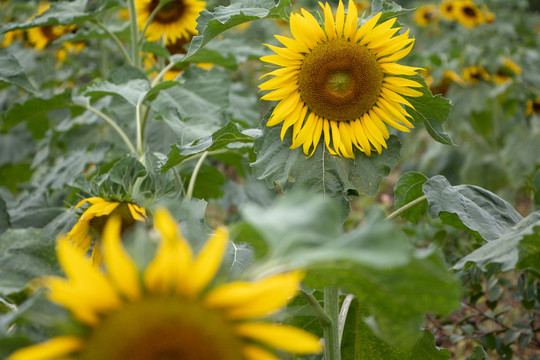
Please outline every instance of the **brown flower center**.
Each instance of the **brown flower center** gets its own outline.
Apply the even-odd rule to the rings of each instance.
[[[164,24],[168,24],[173,23],[181,19],[186,9],[183,0],[173,0],[162,7],[156,14],[153,21]],[[161,0],[152,0],[148,7],[148,13],[151,14],[158,6]]]
[[[470,18],[477,18],[478,16],[476,9],[473,8],[469,6],[464,6],[462,10],[465,15]]]
[[[383,79],[383,73],[376,59],[366,46],[340,39],[318,45],[310,53],[305,56],[300,72],[298,85],[301,98],[311,112],[329,120],[340,121],[348,121],[355,120],[371,109],[378,99]]]
[[[107,316],[92,330],[78,360],[178,360],[242,360],[242,345],[227,322],[218,314],[202,307],[198,304],[178,298],[156,297],[125,305],[118,311]]]
[[[40,27],[41,32],[44,37],[47,38],[48,42],[51,42],[59,38],[59,36],[53,31],[53,27],[51,25],[48,25]]]

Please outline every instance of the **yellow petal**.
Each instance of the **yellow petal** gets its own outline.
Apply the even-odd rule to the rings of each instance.
[[[357,139],[360,145],[360,150],[364,152],[367,156],[371,156],[371,146],[359,119],[356,119],[355,121],[351,123],[351,125],[355,133]]]
[[[415,75],[417,71],[423,70],[422,68],[414,67],[403,65],[396,63],[382,63],[384,64],[380,64],[381,69],[386,73],[392,75]]]
[[[320,353],[323,348],[319,338],[312,334],[300,329],[291,326],[269,323],[251,322],[253,323],[241,323],[235,327],[235,332],[240,336],[261,342],[272,347],[288,352],[298,354],[305,354]]]
[[[141,289],[139,279],[139,273],[135,264],[131,258],[126,253],[121,244],[121,239],[120,235],[121,229],[121,219],[115,216],[108,220],[104,228],[102,241],[104,254],[104,262],[111,280],[124,296],[131,300],[134,300],[140,297]]]
[[[72,336],[59,336],[42,343],[20,349],[11,354],[6,360],[46,360],[55,359],[66,356],[82,348],[83,342],[80,338]]]
[[[298,18],[298,23],[302,28],[303,33],[310,37],[316,43],[322,42],[328,40],[326,35],[315,18],[309,12],[302,8],[301,11],[303,16]]]
[[[380,53],[377,54],[378,57],[381,57],[378,61],[381,63],[392,62],[399,60],[406,56],[412,49],[414,41],[413,42],[413,43],[407,47],[402,50],[398,51],[387,57],[382,57],[383,55]]]
[[[409,79],[398,77],[384,77],[384,82],[395,86],[416,87],[422,87],[422,84],[419,83],[415,81]]]
[[[336,33],[335,24],[331,9],[328,3],[322,4],[320,1],[319,4],[323,10],[324,14],[324,26],[328,41],[332,40],[336,38]]]
[[[344,13],[344,6],[342,0],[340,0],[338,6],[336,14],[336,25],[337,39],[342,38],[344,29],[345,14]]]
[[[214,277],[222,262],[228,243],[228,232],[226,228],[220,226],[209,239],[197,257],[192,267],[191,276],[187,279],[181,279],[177,287],[181,289],[185,287],[185,294],[189,296],[196,296],[205,288]]]
[[[242,346],[243,358],[245,360],[279,360],[279,358],[267,351],[258,346],[253,345],[249,344],[245,344],[247,345]]]
[[[384,84],[383,86],[397,93],[402,95],[414,97],[419,97],[424,95],[420,92],[416,90],[405,87],[400,86],[396,86],[389,84]]]
[[[383,96],[384,97],[388,100],[400,103],[408,106],[414,109],[413,105],[408,101],[398,94],[389,89],[388,89],[383,86],[381,89],[381,92]]]
[[[89,202],[92,204],[96,204],[101,202],[105,202],[105,200],[101,198],[97,197],[90,197],[92,198],[87,198],[80,201],[75,207],[76,208],[78,208],[87,202]]]
[[[346,40],[348,40],[353,39],[356,32],[357,27],[358,23],[358,11],[355,4],[353,0],[349,0],[347,15],[346,21],[344,29],[344,36]]]
[[[128,207],[133,219],[139,221],[145,221],[145,217],[142,216],[140,208],[136,205],[131,203],[127,203]]]
[[[339,128],[343,154],[348,158],[354,158],[353,150],[352,146],[352,142],[350,134],[351,130],[346,122],[342,121],[341,121],[339,125]]]
[[[339,153],[339,151],[341,140],[339,129],[336,121],[330,121],[330,125],[332,132],[332,137],[334,149]]]
[[[364,45],[372,41],[381,37],[384,37],[384,35],[392,26],[395,22],[397,18],[394,17],[375,27],[369,32],[364,36],[360,42],[360,44]]]
[[[306,44],[300,41],[286,37],[279,35],[274,35],[276,39],[292,51],[300,53],[305,53],[309,51],[309,49]]]
[[[379,12],[368,20],[362,25],[360,27],[356,32],[356,34],[354,38],[354,42],[356,42],[365,35],[371,31],[381,16],[383,12]]]

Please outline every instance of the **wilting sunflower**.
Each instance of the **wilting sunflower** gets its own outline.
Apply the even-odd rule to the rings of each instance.
[[[463,72],[462,76],[464,81],[471,84],[476,84],[481,80],[488,81],[490,80],[490,76],[488,72],[481,66],[472,66],[464,69]]]
[[[536,97],[534,100],[530,99],[527,102],[527,106],[525,112],[526,115],[540,115],[540,97]]]
[[[60,37],[65,34],[74,30],[76,26],[67,26],[47,25],[45,26],[35,27],[27,30],[28,38],[29,41],[35,49],[39,50],[44,49],[47,45]],[[38,15],[39,15],[46,11],[50,7],[50,3],[43,2],[39,4],[38,11]]]
[[[189,0],[173,0],[164,5],[155,15],[148,27],[146,33],[146,37],[151,41],[155,41],[164,36],[166,44],[170,44],[175,42],[180,39],[189,39],[198,32],[196,30],[196,20],[201,12],[205,7],[205,1]],[[152,12],[158,7],[160,0],[136,0],[137,21],[141,30],[144,28]]]
[[[437,21],[439,17],[436,6],[433,4],[428,4],[419,7],[415,12],[414,16],[416,24],[423,27],[428,25]]]
[[[454,10],[453,12],[455,0],[444,0],[446,1],[442,1],[439,5],[440,11],[443,17],[449,20],[454,20]]]
[[[123,230],[127,229],[135,224],[135,221],[146,221],[146,213],[145,209],[131,202],[110,202],[98,197],[85,198],[77,204],[75,208],[79,208],[88,202],[92,205],[86,209],[80,217],[78,221],[67,235],[67,240],[72,242],[78,248],[85,252],[89,250],[94,239],[99,239],[103,231],[104,226],[108,218],[113,215],[120,217]],[[99,241],[97,240],[93,247],[92,254],[92,259],[94,263],[99,264],[102,258]]]
[[[302,274],[298,271],[270,276],[254,282],[240,281],[209,288],[222,261],[228,242],[227,231],[223,228],[217,229],[194,259],[189,243],[182,237],[176,223],[166,210],[157,210],[155,216],[155,227],[161,238],[161,244],[154,258],[142,274],[120,244],[121,220],[115,216],[106,223],[103,240],[105,272],[90,264],[84,255],[63,239],[58,242],[58,258],[68,278],[51,277],[46,280],[50,299],[71,311],[76,320],[86,327],[86,332],[80,335],[64,335],[15,352],[7,359],[12,360],[48,360],[54,358],[85,360],[148,360],[171,359],[198,360],[278,360],[270,349],[299,354],[319,353],[322,346],[316,336],[291,326],[256,320],[275,313],[291,301],[297,291]]]
[[[276,35],[285,48],[268,45],[277,55],[263,56],[261,60],[282,67],[266,74],[275,76],[259,86],[261,90],[273,90],[261,99],[280,101],[274,109],[266,126],[273,126],[282,122],[281,139],[292,125],[292,149],[303,146],[303,152],[307,155],[313,154],[323,133],[326,146],[331,154],[354,158],[354,146],[369,156],[374,149],[380,154],[389,136],[387,125],[408,133],[413,126],[409,120],[410,116],[402,105],[413,106],[402,96],[421,97],[420,92],[410,87],[422,87],[420,83],[399,76],[404,75],[414,75],[420,68],[406,66],[394,63],[410,53],[414,40],[409,38],[408,31],[403,34],[393,37],[400,28],[392,28],[395,18],[376,25],[382,13],[375,15],[359,27],[357,9],[354,2],[350,0],[346,19],[343,3],[339,3],[335,20],[328,2],[322,6],[324,13],[324,23],[321,27],[312,15],[302,8],[300,14],[290,14],[290,28],[295,39]]]
[[[454,17],[459,23],[468,28],[472,28],[483,23],[484,19],[481,11],[473,1],[469,0],[462,0],[454,2],[453,12],[454,10]]]
[[[462,85],[465,84],[463,80],[458,74],[453,71],[449,70],[445,70],[442,78],[437,85],[430,85],[430,89],[433,94],[438,94],[445,95],[452,84],[455,83]]]

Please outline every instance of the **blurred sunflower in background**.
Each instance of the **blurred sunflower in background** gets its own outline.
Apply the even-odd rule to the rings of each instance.
[[[416,24],[423,27],[435,22],[439,19],[439,15],[437,9],[437,7],[433,4],[428,4],[419,7],[414,13],[414,17]]]
[[[66,239],[74,244],[74,246],[85,253],[90,250],[93,240],[100,238],[105,224],[110,216],[118,216],[121,220],[121,227],[123,231],[133,226],[137,220],[143,222],[147,220],[147,217],[145,209],[131,202],[111,202],[99,197],[92,197],[81,200],[74,208],[78,208],[88,203],[92,204],[82,214],[78,221],[67,235]],[[95,264],[100,264],[102,258],[102,254],[100,248],[100,240],[96,240],[93,247],[91,258]]]
[[[44,49],[48,44],[58,39],[63,35],[72,31],[76,28],[74,25],[67,26],[51,25],[44,25],[46,26],[41,26],[27,29],[28,40],[33,47],[38,50]],[[40,2],[38,9],[38,16],[50,8],[50,3],[46,2]],[[29,19],[32,20],[33,18]]]
[[[205,7],[206,2],[195,0],[174,0],[167,2],[158,9],[154,17],[150,22],[146,31],[146,36],[149,41],[157,41],[163,36],[167,45],[182,39],[189,40],[192,36],[197,34],[196,27],[196,20],[201,12]],[[137,21],[141,30],[143,30],[151,15],[160,5],[160,0],[136,0]]]
[[[301,9],[301,13],[291,13],[290,26],[293,38],[275,35],[285,48],[268,45],[276,54],[262,57],[261,60],[281,67],[262,76],[274,77],[258,86],[261,90],[270,91],[261,99],[279,102],[269,118],[267,126],[273,126],[283,122],[281,133],[281,139],[292,125],[292,149],[302,146],[304,154],[312,156],[323,134],[326,147],[332,155],[354,158],[354,147],[369,156],[374,151],[381,152],[389,136],[387,125],[408,133],[413,126],[404,105],[414,108],[403,96],[417,97],[423,94],[414,88],[423,86],[418,82],[400,76],[414,75],[421,69],[395,63],[410,52],[415,40],[408,37],[408,31],[398,36],[393,36],[402,28],[392,27],[397,19],[393,18],[377,25],[382,13],[376,14],[358,28],[358,12],[354,2],[350,0],[346,17],[343,2],[339,3],[335,19],[329,4],[320,4],[324,12],[324,22],[322,27],[308,11]]]
[[[475,3],[470,0],[461,0],[454,2],[453,9],[454,19],[464,26],[468,28],[472,28],[483,23],[484,19],[481,11]]]
[[[430,89],[433,94],[440,94],[444,96],[447,92],[452,84],[457,84],[464,85],[465,83],[463,79],[455,72],[447,69],[443,72],[443,76],[441,80],[435,85],[430,85]]]
[[[183,238],[175,221],[166,210],[160,209],[155,213],[155,228],[162,239],[156,255],[142,273],[124,249],[121,240],[121,219],[113,216],[106,224],[103,236],[104,260],[106,271],[92,265],[84,255],[65,240],[59,240],[57,247],[58,258],[67,278],[50,277],[46,281],[49,299],[68,309],[84,328],[75,335],[64,334],[43,343],[20,349],[12,354],[7,360],[42,360],[74,358],[81,360],[146,360],[169,359],[202,360],[278,360],[271,349],[298,354],[319,353],[322,349],[319,338],[298,328],[257,319],[276,313],[294,298],[303,275],[300,271],[274,275],[252,282],[242,281],[228,283],[208,289],[220,266],[228,244],[228,234],[225,228],[217,229],[195,258],[189,243]]]
[[[540,113],[540,97],[536,97],[533,101],[533,99],[529,99],[527,102],[526,111],[525,109],[525,114],[530,116],[533,115],[539,115]]]
[[[499,85],[505,83],[510,80],[515,76],[521,74],[522,70],[520,66],[514,62],[507,58],[502,59],[502,64],[492,78],[493,82]]]
[[[14,42],[18,40],[22,40],[24,39],[24,35],[22,30],[14,30],[3,34],[4,38],[0,44],[0,48],[4,48],[9,46]]]
[[[457,0],[443,0],[439,5],[440,12],[443,17],[448,20],[454,20],[454,4]]]
[[[465,68],[463,71],[462,77],[464,81],[470,84],[475,84],[480,83],[478,82],[482,80],[485,81],[490,81],[491,78],[488,72],[481,66],[472,66]]]

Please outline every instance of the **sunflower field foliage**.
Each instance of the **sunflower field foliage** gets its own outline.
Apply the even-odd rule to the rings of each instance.
[[[0,359],[15,360],[162,360],[359,360],[540,359],[540,0],[349,1],[275,0],[1,0],[0,29]]]

